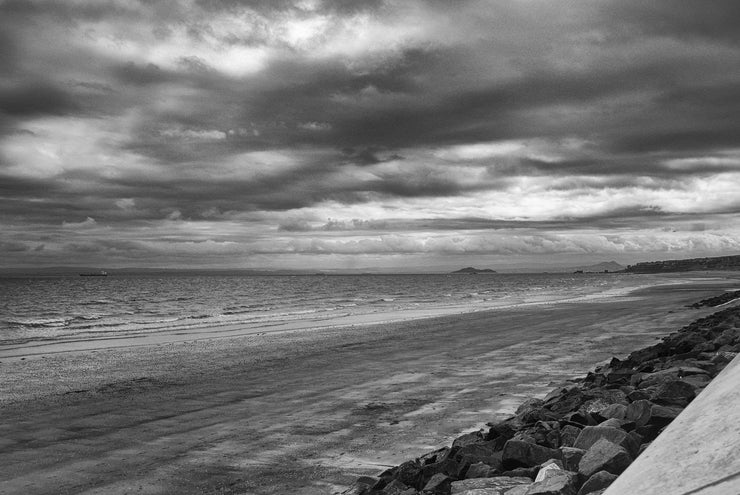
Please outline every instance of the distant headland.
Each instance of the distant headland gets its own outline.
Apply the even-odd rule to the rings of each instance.
[[[451,273],[456,274],[487,274],[498,273],[491,269],[480,269],[472,267],[466,267],[455,271]]]
[[[700,271],[729,270],[728,271],[740,270],[740,255],[733,256],[711,257],[702,258],[680,259],[649,262],[643,262],[628,266],[624,271],[628,273],[648,273],[671,272]]]

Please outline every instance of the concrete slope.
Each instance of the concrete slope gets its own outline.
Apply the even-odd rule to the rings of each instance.
[[[740,495],[740,356],[737,356],[609,488],[603,495]]]

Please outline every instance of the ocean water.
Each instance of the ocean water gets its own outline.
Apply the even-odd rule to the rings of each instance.
[[[633,276],[616,274],[501,274],[459,275],[337,275],[267,276],[175,273],[163,275],[114,275],[106,277],[81,277],[77,276],[0,278],[0,347],[46,342],[142,336],[160,333],[187,333],[202,328],[210,329],[244,327],[265,329],[288,322],[299,322],[315,326],[330,326],[334,320],[352,315],[393,314],[398,317],[412,311],[416,314],[483,310],[490,308],[547,301],[595,297],[634,284]]]

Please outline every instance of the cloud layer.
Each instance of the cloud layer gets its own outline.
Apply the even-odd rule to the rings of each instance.
[[[544,264],[579,256],[597,260],[607,257],[626,262],[656,258],[736,253],[740,242],[740,116],[740,7],[733,1],[714,1],[712,8],[678,0],[656,3],[622,0],[547,2],[536,0],[492,1],[261,1],[76,1],[6,0],[0,6],[0,255],[7,266],[72,263],[126,266],[354,267],[359,266],[448,268],[468,257],[520,267],[539,257]]]

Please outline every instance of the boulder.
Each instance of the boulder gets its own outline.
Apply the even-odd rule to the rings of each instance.
[[[398,480],[394,480],[384,487],[381,493],[384,495],[401,495],[410,488],[405,485]]]
[[[552,458],[560,458],[560,451],[546,447],[517,440],[512,439],[507,442],[504,447],[502,461],[504,468],[509,469],[520,467],[530,467],[538,465]]]
[[[577,495],[577,490],[578,474],[567,471],[559,471],[561,472],[550,474],[544,479],[531,485],[525,493],[525,495]]]
[[[453,449],[457,447],[462,447],[473,444],[480,443],[485,441],[480,431],[477,431],[465,434],[458,437],[453,441],[452,446]]]
[[[583,392],[587,398],[601,398],[607,405],[617,403],[628,404],[625,393],[618,389],[596,388],[592,388]]]
[[[627,406],[623,404],[615,403],[616,404],[611,404],[604,408],[596,412],[596,415],[604,420],[611,419],[624,419],[626,414]]]
[[[370,492],[371,489],[377,484],[379,480],[375,478],[368,476],[360,476],[347,490],[343,491],[341,495],[364,495]]]
[[[470,465],[482,462],[496,469],[502,470],[502,452],[496,450],[497,444],[496,440],[486,442],[469,444],[459,449],[452,457],[459,467],[470,464]]]
[[[612,418],[604,421],[597,426],[618,428],[629,432],[633,430],[636,426],[634,422],[629,420]]]
[[[728,328],[721,333],[714,341],[715,347],[721,347],[725,345],[732,345],[737,344],[740,340],[740,328]]]
[[[692,386],[697,394],[711,382],[712,378],[708,375],[692,375],[683,378],[682,380]]]
[[[423,486],[436,475],[439,474],[457,478],[461,475],[464,475],[469,463],[461,464],[450,458],[446,458],[441,461],[425,465],[421,467],[421,474],[418,482],[418,486]]]
[[[539,470],[535,478],[535,483],[543,480],[547,477],[555,473],[563,471],[562,466],[562,462],[558,461],[545,462]]]
[[[492,476],[497,473],[496,469],[482,462],[478,462],[469,466],[464,476],[465,479],[478,478],[487,478]]]
[[[598,472],[603,470],[617,475],[624,471],[633,460],[627,450],[605,438],[600,438],[586,452],[579,463],[579,474],[587,478]]]
[[[488,433],[486,436],[486,440],[495,442],[495,449],[499,450],[503,449],[504,444],[516,434],[523,426],[521,422],[518,418],[510,418],[510,419],[497,423],[489,424],[490,428]]]
[[[449,495],[451,492],[451,487],[452,479],[445,475],[440,473],[434,475],[425,485],[422,491],[424,494],[435,495]]]
[[[577,411],[586,399],[580,389],[574,386],[573,387],[560,389],[559,393],[553,397],[552,393],[545,398],[543,406],[558,415],[563,415],[567,413]]]
[[[622,368],[624,369],[613,370],[609,372],[606,376],[607,383],[614,385],[620,385],[629,384],[632,376],[635,374],[635,371],[631,369],[626,369]]]
[[[640,400],[646,400],[650,398],[650,393],[647,392],[643,390],[638,390],[631,391],[627,396],[628,400],[632,402],[634,402]]]
[[[470,479],[451,482],[451,494],[461,494],[467,491],[473,490],[490,489],[495,489],[502,493],[511,488],[522,485],[528,485],[532,483],[531,478],[519,477],[508,477],[503,476],[499,477]]]
[[[663,383],[680,379],[689,376],[707,374],[705,370],[701,368],[690,366],[675,366],[675,365],[663,370],[657,371],[653,373],[644,375],[638,384],[639,388],[645,388],[659,385]]]
[[[543,406],[544,400],[535,398],[531,398],[526,400],[521,404],[520,404],[516,410],[516,415],[519,415],[533,409],[537,409]]]
[[[507,491],[503,492],[503,495],[526,495],[526,493],[528,489],[531,484],[529,485],[521,485],[507,490]],[[472,493],[468,495],[479,495],[481,494],[476,494]]]
[[[684,407],[690,403],[695,397],[694,387],[688,383],[681,380],[674,380],[661,383],[651,395],[651,399],[654,403],[662,405],[671,405]]]
[[[563,416],[562,420],[572,424],[581,425],[586,426],[595,425],[599,423],[588,413],[582,410],[577,411],[568,413]]]
[[[578,471],[578,466],[581,459],[585,453],[585,450],[572,447],[561,447],[561,453],[563,462],[563,466],[565,470],[572,471]]]
[[[421,479],[422,472],[421,471],[421,467],[417,461],[406,461],[397,467],[392,476],[407,486],[414,487],[418,486]]]
[[[585,450],[589,450],[595,443],[601,439],[605,439],[622,447],[632,456],[636,455],[640,444],[636,444],[634,439],[624,430],[617,428],[605,426],[594,426],[584,428],[575,442],[574,447]]]
[[[573,425],[567,424],[561,427],[560,432],[560,447],[572,447],[576,440],[582,429]]]
[[[635,422],[636,427],[643,426],[649,422],[651,414],[651,410],[653,403],[647,400],[642,399],[634,401],[627,406],[625,414],[625,418]]]
[[[605,471],[598,471],[591,476],[581,487],[577,495],[586,495],[607,488],[619,476]]]
[[[524,477],[528,478],[533,481],[539,469],[538,467],[531,467],[527,468],[523,467],[519,467],[511,470],[505,471],[501,473],[502,476],[515,477]]]
[[[613,403],[604,398],[598,397],[587,401],[581,406],[580,411],[591,414],[596,413],[606,408]]]
[[[654,404],[651,408],[650,419],[648,424],[662,427],[665,426],[671,422],[682,412],[683,408],[672,406],[665,406]]]

